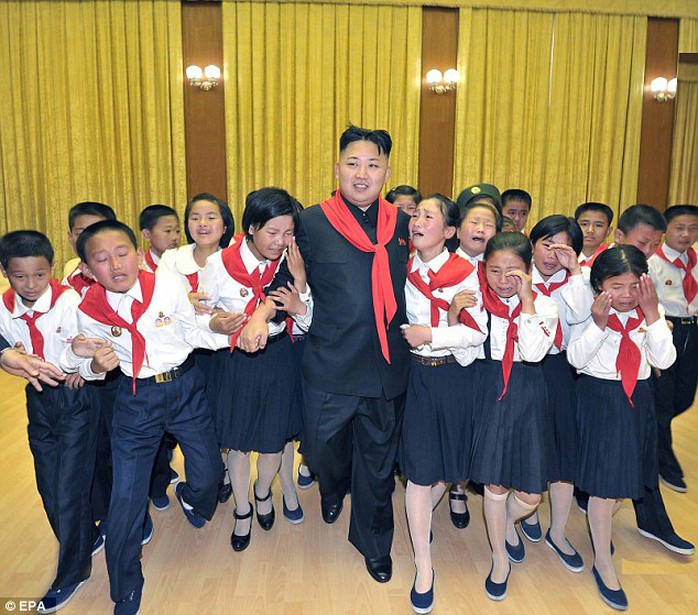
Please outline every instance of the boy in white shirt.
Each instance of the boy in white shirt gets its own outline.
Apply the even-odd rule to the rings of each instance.
[[[227,343],[227,337],[205,331],[196,325],[194,312],[183,287],[174,277],[163,272],[156,275],[138,269],[143,255],[138,249],[135,235],[128,226],[116,221],[104,221],[87,228],[77,240],[78,254],[98,283],[87,292],[78,314],[79,329],[84,335],[63,353],[62,364],[77,368],[86,379],[97,379],[118,364],[123,373],[115,404],[112,435],[113,481],[106,552],[112,599],[115,603],[114,615],[134,615],[139,611],[143,582],[140,560],[142,522],[146,513],[150,470],[165,429],[176,436],[185,456],[185,468],[188,481],[177,484],[176,495],[190,524],[198,528],[213,516],[217,501],[217,487],[223,472],[213,425],[204,390],[204,378],[189,355],[194,347],[218,348]]]

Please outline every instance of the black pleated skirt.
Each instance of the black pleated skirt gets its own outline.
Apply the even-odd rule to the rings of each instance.
[[[399,458],[401,471],[407,479],[418,485],[430,485],[438,481],[458,482],[469,477],[473,430],[473,420],[474,382],[472,366],[464,367],[455,362],[437,366],[426,366],[410,360],[410,370],[400,444]]]
[[[247,353],[237,348],[232,352],[216,354],[219,379],[217,390],[215,413],[215,425],[220,447],[247,452],[274,453],[282,451],[287,440],[296,379],[294,371],[294,353],[290,339],[285,333],[281,338],[267,345],[265,349],[254,353]]]
[[[476,432],[473,451],[471,479],[477,483],[499,485],[528,493],[542,493],[547,487],[546,450],[546,433],[543,416],[546,412],[547,392],[541,365],[518,362],[513,363],[511,374],[506,395],[498,402],[503,386],[502,363],[494,360],[478,360],[476,370]]]
[[[565,481],[574,482],[576,477],[578,440],[576,409],[576,386],[573,368],[568,364],[565,352],[548,356],[541,362],[547,389],[548,401],[543,417],[544,425],[546,429],[546,464],[549,482]]]
[[[579,456],[576,486],[593,496],[620,499],[625,498],[638,499],[643,496],[645,487],[657,488],[657,437],[654,398],[649,380],[638,380],[633,395],[634,407],[631,407],[620,381],[599,379],[582,374],[577,381],[577,418],[579,434]]]

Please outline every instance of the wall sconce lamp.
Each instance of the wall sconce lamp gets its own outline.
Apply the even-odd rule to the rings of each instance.
[[[426,74],[426,79],[430,89],[440,96],[448,92],[456,89],[458,81],[460,80],[459,72],[453,68],[447,69],[444,74],[439,70],[435,68],[430,70]]]
[[[658,77],[651,81],[650,88],[654,97],[659,102],[666,102],[675,98],[677,89],[677,78],[675,77],[669,80],[663,77]]]
[[[221,72],[217,66],[213,65],[206,66],[203,70],[198,65],[191,65],[186,68],[186,75],[189,81],[190,85],[197,87],[205,91],[209,91],[219,83]]]

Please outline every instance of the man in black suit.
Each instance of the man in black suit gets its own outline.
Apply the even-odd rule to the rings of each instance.
[[[409,350],[401,334],[400,324],[406,323],[404,289],[408,256],[408,216],[379,196],[390,174],[389,158],[392,142],[388,132],[349,126],[339,140],[339,159],[334,168],[340,189],[331,199],[303,211],[294,236],[304,258],[314,301],[313,317],[304,352],[303,377],[305,451],[311,466],[319,477],[323,520],[333,524],[341,513],[345,494],[351,489],[352,505],[349,540],[364,556],[369,573],[378,582],[387,582],[392,576],[391,548],[393,533],[392,495],[394,488],[393,468],[401,424],[408,373]],[[241,335],[243,349],[254,351],[266,342],[262,321],[272,316],[262,305]],[[272,287],[279,287],[292,280],[283,264]]]

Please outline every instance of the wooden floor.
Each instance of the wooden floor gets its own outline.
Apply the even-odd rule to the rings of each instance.
[[[263,532],[255,522],[250,548],[241,554],[233,552],[228,542],[232,526],[232,500],[219,508],[212,522],[199,531],[189,526],[175,500],[167,512],[152,511],[156,534],[143,553],[145,584],[141,615],[193,615],[214,613],[291,615],[302,614],[410,614],[409,596],[414,570],[404,510],[404,488],[398,483],[394,499],[396,528],[393,548],[394,574],[390,584],[376,584],[365,571],[362,558],[347,541],[349,505],[335,525],[327,527],[320,518],[318,486],[298,493],[306,514],[306,522],[293,527],[281,515],[281,494],[277,483],[274,496],[278,519],[271,532]],[[568,536],[584,558],[588,568],[581,575],[568,572],[546,545],[526,543],[527,561],[512,572],[507,600],[495,604],[486,597],[482,585],[491,565],[482,516],[482,500],[477,496],[470,496],[471,524],[465,531],[451,526],[445,501],[435,510],[433,555],[436,578],[436,614],[458,613],[543,614],[612,612],[599,598],[590,572],[591,550],[585,518],[574,508],[571,514]],[[36,490],[26,432],[26,416],[22,381],[0,374],[0,614],[7,600],[39,598],[53,580],[57,547]],[[677,557],[637,533],[632,506],[627,501],[614,520],[615,559],[634,614],[698,613],[698,565],[694,558]],[[691,490],[683,495],[664,489],[665,502],[679,533],[696,544],[698,535],[698,408],[676,420],[675,443]],[[94,557],[92,576],[62,614],[105,614],[112,613],[103,551]],[[540,509],[545,528],[549,514],[547,504]],[[182,472],[182,457],[175,457],[174,466]]]

